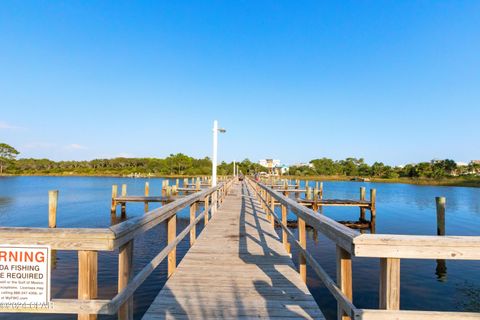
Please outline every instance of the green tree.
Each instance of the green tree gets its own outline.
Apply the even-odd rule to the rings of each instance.
[[[14,161],[16,157],[19,153],[15,148],[5,143],[0,143],[0,174],[4,173],[3,172],[4,167],[5,167]]]

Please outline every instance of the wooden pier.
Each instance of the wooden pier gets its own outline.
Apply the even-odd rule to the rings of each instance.
[[[272,227],[258,201],[254,199],[253,191],[244,184],[237,184],[232,188],[223,205],[179,265],[175,273],[167,282],[144,316],[143,320],[163,319],[264,318],[287,319],[324,319],[320,310],[295,268],[292,261]]]
[[[26,228],[0,227],[0,237],[3,243],[14,245],[49,245],[53,251],[78,251],[78,297],[67,299],[52,298],[48,307],[17,306],[13,308],[5,305],[0,306],[0,313],[19,313],[76,314],[80,320],[95,320],[100,314],[117,315],[119,320],[133,320],[133,295],[156,269],[162,261],[167,261],[169,279],[145,314],[144,319],[280,318],[297,319],[323,319],[322,313],[307,288],[307,264],[337,302],[338,320],[445,320],[450,319],[467,320],[480,320],[480,313],[460,312],[401,310],[400,301],[400,265],[402,259],[465,260],[480,260],[480,236],[423,236],[380,234],[362,234],[323,215],[266,185],[247,178],[243,183],[230,178],[214,187],[206,188],[192,194],[186,194],[174,201],[108,228],[56,228],[55,217],[58,193],[51,193],[50,228]],[[365,309],[357,307],[353,300],[353,257],[376,259],[379,263],[378,309]],[[137,262],[134,258],[135,239],[161,223],[166,224],[167,244],[135,274],[133,267]],[[98,299],[98,257],[103,251],[118,254],[118,294],[106,299]],[[306,231],[307,226],[329,239],[336,253],[336,277],[332,278],[322,267],[323,259],[319,261],[308,251]],[[177,212],[189,207],[190,223],[182,230],[177,230]],[[176,247],[183,239],[189,239],[190,249],[178,265]],[[288,224],[286,216],[291,212],[298,218],[297,232],[293,233]],[[196,227],[200,223],[205,224],[202,232],[197,238]],[[112,190],[112,205],[118,198],[115,186]],[[444,214],[442,206],[437,206],[439,220]],[[128,196],[124,187],[121,197]],[[290,259],[291,247],[296,254]],[[141,203],[151,199],[140,198]],[[438,198],[440,205],[445,201]],[[297,261],[296,268],[292,259]]]

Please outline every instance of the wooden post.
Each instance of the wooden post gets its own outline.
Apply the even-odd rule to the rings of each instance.
[[[445,234],[445,212],[446,198],[444,197],[436,197],[436,203],[437,223],[437,235],[442,236],[446,235]]]
[[[204,225],[206,226],[208,224],[209,218],[209,196],[207,195],[204,199],[204,209],[205,213],[204,218]]]
[[[166,186],[165,182],[167,181],[163,180],[162,183],[162,197],[166,197]],[[162,204],[164,204],[163,201]]]
[[[445,236],[446,233],[445,228],[445,217],[446,197],[436,197],[436,202],[437,224],[437,236]],[[445,259],[436,259],[436,274],[439,280],[443,282],[447,280],[447,268]]]
[[[146,197],[149,196],[149,182],[145,182],[145,195]],[[148,201],[145,201],[144,210],[146,212],[148,212],[149,208],[149,204]]]
[[[307,180],[305,180],[305,199],[309,200],[310,194],[309,181]]]
[[[122,202],[121,205],[121,216],[124,217],[125,217],[126,213],[126,202]],[[126,184],[122,184],[122,188],[121,195],[123,197],[127,196],[127,186]]]
[[[57,190],[50,190],[48,193],[49,198],[48,202],[49,206],[49,210],[48,223],[49,228],[56,228],[57,224],[56,219],[58,200],[58,195],[59,191]]]
[[[366,192],[366,188],[364,187],[360,187],[360,199],[361,201],[365,201]],[[365,209],[364,207],[360,207],[360,221],[365,221]]]
[[[89,300],[97,298],[97,291],[98,285],[97,281],[98,265],[98,256],[96,251],[78,251],[78,300]],[[98,315],[91,314],[78,314],[78,320],[96,320]]]
[[[173,215],[173,216],[167,219],[167,243],[169,244],[173,242],[175,240],[176,236],[176,214]],[[176,266],[176,246],[168,255],[168,278],[175,272]]]
[[[323,182],[320,182],[319,195],[319,199],[322,200],[323,198]]]
[[[340,289],[351,302],[352,300],[353,293],[352,286],[352,268],[351,255],[345,250],[339,246],[336,247],[337,257],[337,284]],[[340,306],[340,304],[337,304],[337,319],[342,320],[346,320],[350,318],[344,311]]]
[[[112,214],[116,214],[116,203],[115,198],[117,197],[118,191],[118,186],[116,185],[112,185],[112,195],[111,212]]]
[[[217,209],[217,193],[216,191],[211,194],[211,215],[212,219],[213,217],[216,213]]]
[[[49,198],[48,203],[49,207],[48,214],[48,224],[49,228],[56,228],[57,226],[57,219],[56,214],[57,216],[58,197],[59,191],[57,190],[51,190],[48,192]],[[51,267],[52,269],[56,268],[57,259],[56,256],[56,250],[51,250]]]
[[[285,205],[281,205],[282,219],[282,225],[285,227],[287,227],[288,223],[287,216],[287,208]],[[288,248],[288,236],[286,231],[282,228],[282,242],[284,246],[288,253],[287,246]]]
[[[380,276],[379,299],[379,309],[394,310],[399,310],[400,306],[400,259],[396,258],[380,258]]]
[[[306,224],[304,220],[298,217],[298,230],[299,242],[301,246],[305,251],[306,249]],[[306,259],[305,255],[301,252],[299,254],[299,268],[300,276],[304,283],[306,283]]]
[[[133,240],[131,240],[119,248],[118,267],[118,292],[120,293],[128,284],[131,280],[133,276]],[[133,296],[120,306],[118,313],[118,320],[133,320]]]
[[[195,221],[196,217],[197,203],[195,202],[190,205],[190,224],[193,224]],[[196,239],[196,226],[194,225],[190,231],[190,246],[194,246],[193,245]]]
[[[297,200],[300,196],[300,193],[298,192],[300,185],[300,180],[297,179],[296,181],[296,185],[295,188],[297,191],[295,193],[295,197]]]
[[[371,218],[375,216],[376,216],[376,189],[371,189],[370,192],[370,202]]]

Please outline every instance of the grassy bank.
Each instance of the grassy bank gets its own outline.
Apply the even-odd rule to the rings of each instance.
[[[474,187],[480,187],[480,177],[453,177],[436,179],[426,178],[409,178],[404,177],[400,178],[394,178],[390,179],[382,178],[369,178],[370,182],[389,183],[399,183],[420,185],[441,186],[451,186]],[[284,176],[284,178],[293,179],[308,180],[331,181],[350,181],[353,177],[341,176]]]

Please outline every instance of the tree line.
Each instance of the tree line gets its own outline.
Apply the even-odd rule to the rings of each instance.
[[[459,166],[456,162],[450,159],[440,160],[432,160],[432,161],[393,167],[380,162],[376,162],[371,165],[367,164],[362,158],[349,158],[342,160],[334,160],[326,158],[310,160],[309,165],[290,167],[288,174],[299,176],[336,176],[359,177],[372,177],[389,179],[393,179],[401,177],[416,178],[431,178],[435,179],[448,177],[459,176],[476,175],[480,174],[480,162],[473,161],[466,165]]]
[[[148,174],[160,176],[165,175],[210,175],[212,163],[210,158],[196,158],[180,153],[172,154],[165,158],[127,158],[121,157],[110,159],[96,159],[89,161],[54,161],[47,159],[41,159],[25,158],[17,159],[19,152],[14,148],[4,143],[0,143],[0,173],[15,174],[51,174],[110,175]],[[377,161],[371,165],[367,164],[362,158],[349,158],[342,160],[334,160],[327,158],[313,159],[307,165],[291,166],[286,174],[297,176],[333,176],[356,177],[370,177],[392,179],[401,177],[416,178],[431,178],[435,179],[454,176],[476,175],[480,174],[480,162],[473,161],[465,166],[458,166],[455,161],[449,159],[441,160],[435,160],[402,166],[393,167]],[[267,169],[259,164],[246,159],[237,164],[239,171],[248,175],[267,171]],[[227,163],[222,161],[217,168],[219,175],[233,175],[233,162]]]
[[[149,174],[161,176],[170,175],[207,175],[211,174],[212,161],[209,157],[201,158],[194,158],[181,153],[172,154],[165,158],[129,158],[121,157],[110,159],[96,159],[89,161],[55,161],[47,159],[42,159],[26,158],[16,159],[19,152],[14,148],[6,144],[0,144],[0,173],[15,174],[53,174],[110,175]],[[260,165],[252,162],[248,159],[246,159],[237,164],[240,171],[246,174],[253,174],[262,170]],[[229,175],[233,174],[233,163],[220,162],[217,171],[219,175]]]

